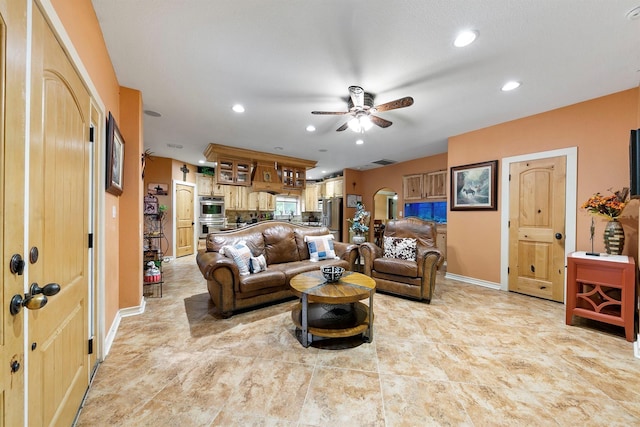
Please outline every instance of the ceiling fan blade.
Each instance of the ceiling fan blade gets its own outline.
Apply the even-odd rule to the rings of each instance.
[[[382,112],[400,108],[408,107],[413,105],[414,101],[412,97],[404,97],[390,102],[379,105],[374,107],[377,112]]]
[[[354,107],[361,108],[364,106],[364,91],[361,87],[357,86],[350,86],[349,89],[350,96]]]
[[[372,122],[378,126],[384,128],[388,127],[392,125],[392,122],[382,118],[372,115],[368,116]]]
[[[311,114],[322,115],[342,115],[350,113],[348,112],[335,112],[317,111],[312,111]]]
[[[348,127],[348,122],[345,123],[337,129],[335,130],[339,132],[342,131],[346,130]]]

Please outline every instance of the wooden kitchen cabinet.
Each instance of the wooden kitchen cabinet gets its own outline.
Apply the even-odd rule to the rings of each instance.
[[[284,190],[302,190],[305,188],[306,180],[306,170],[301,168],[297,167],[282,165],[280,168],[282,181]]]
[[[200,173],[196,175],[196,182],[197,194],[200,196],[209,196],[213,195],[214,177],[210,175],[205,175]]]
[[[305,210],[308,212],[319,212],[319,208],[318,201],[320,197],[319,192],[320,186],[317,184],[307,184],[305,190],[304,196],[305,204]]]
[[[248,187],[233,185],[225,185],[221,187],[223,187],[225,206],[225,210],[249,210],[249,195],[250,195]]]
[[[427,198],[446,198],[447,194],[446,189],[447,175],[447,171],[442,171],[432,172],[424,174],[424,184],[423,188],[424,192],[424,196]]]
[[[259,200],[258,209],[261,211],[274,211],[276,204],[276,196],[265,192],[259,192]]]
[[[343,197],[344,192],[343,189],[343,178],[334,178],[323,181],[323,191],[322,198]]]
[[[447,170],[441,171],[407,175],[403,176],[403,197],[405,201],[420,200],[435,198],[441,199],[446,197]]]
[[[250,192],[248,195],[248,211],[275,211],[275,206],[276,196],[265,192]]]
[[[423,174],[412,174],[403,176],[403,197],[404,201],[419,200],[423,199],[423,183],[424,181]]]
[[[247,160],[242,160],[224,159],[222,158],[218,160],[217,171],[217,181],[222,184],[227,184],[247,186],[251,185],[251,162]]]

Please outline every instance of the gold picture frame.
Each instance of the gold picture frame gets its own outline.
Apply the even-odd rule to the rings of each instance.
[[[498,160],[453,167],[450,168],[450,208],[452,211],[459,210],[497,210],[497,172]]]
[[[123,191],[124,153],[124,141],[113,115],[109,112],[107,123],[106,154],[106,191],[117,196],[121,195]]]

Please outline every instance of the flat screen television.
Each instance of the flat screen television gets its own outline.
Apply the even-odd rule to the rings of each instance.
[[[630,198],[640,198],[640,129],[630,131],[630,146],[629,150],[630,164]]]

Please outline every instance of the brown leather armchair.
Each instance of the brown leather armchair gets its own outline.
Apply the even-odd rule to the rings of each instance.
[[[436,247],[436,223],[429,221],[425,221],[416,217],[409,217],[404,219],[388,221],[383,232],[383,248],[379,247],[370,242],[363,243],[359,249],[364,261],[364,273],[375,280],[377,290],[425,301],[430,303],[435,287],[437,269],[443,259],[440,252]],[[384,243],[385,237],[404,238],[412,238],[416,240],[416,258],[413,260],[385,257]]]

